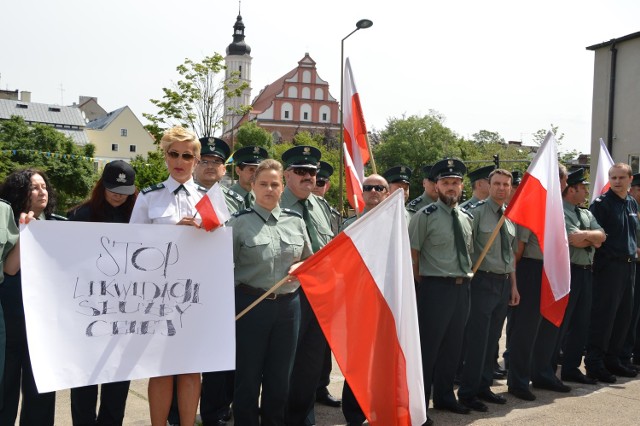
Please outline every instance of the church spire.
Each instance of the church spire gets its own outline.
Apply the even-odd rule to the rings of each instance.
[[[239,0],[239,9],[237,18],[234,27],[233,42],[227,47],[226,52],[227,55],[236,55],[241,56],[246,54],[250,54],[251,50],[250,46],[248,46],[244,40],[245,36],[244,32],[245,26],[242,20],[241,12],[240,9],[241,3]]]

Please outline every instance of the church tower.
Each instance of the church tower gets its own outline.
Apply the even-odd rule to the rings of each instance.
[[[250,105],[251,86],[251,65],[252,57],[250,56],[251,50],[250,46],[246,44],[244,32],[245,28],[239,8],[239,12],[234,26],[233,41],[226,49],[225,63],[227,68],[225,72],[225,79],[229,80],[231,73],[235,72],[239,77],[241,82],[245,82],[249,85],[243,92],[241,96],[230,98],[225,98],[224,105],[224,115],[225,125],[222,133],[230,131],[240,120],[243,117],[234,112],[239,107],[243,105]]]

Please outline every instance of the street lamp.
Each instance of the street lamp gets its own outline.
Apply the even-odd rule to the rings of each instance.
[[[358,30],[370,28],[373,24],[372,20],[362,19],[356,23],[356,28],[347,35],[341,40],[341,71],[340,75],[341,79],[340,86],[340,136],[339,140],[340,144],[340,161],[339,176],[340,182],[339,189],[340,197],[339,208],[340,214],[342,214],[344,205],[344,197],[343,193],[344,189],[344,131],[344,119],[343,115],[344,95],[344,41]]]

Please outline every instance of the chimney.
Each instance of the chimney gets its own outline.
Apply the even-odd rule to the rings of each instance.
[[[21,96],[20,100],[23,102],[31,102],[31,92],[29,91],[21,91]]]

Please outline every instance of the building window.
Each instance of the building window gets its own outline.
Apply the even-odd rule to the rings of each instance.
[[[137,152],[136,151],[136,145],[129,145],[129,151],[133,153]]]
[[[290,118],[289,115],[289,111],[284,111],[284,117],[285,119],[289,119]]]
[[[327,113],[323,113],[322,116],[322,121],[325,122],[327,121]]]
[[[308,120],[308,112],[304,112],[303,114],[303,118],[304,120]]]
[[[123,137],[127,137],[127,129],[121,129],[121,136]]]
[[[639,173],[640,171],[640,155],[636,154],[632,154],[630,155],[629,156],[629,162],[628,162],[631,167],[632,171],[632,173]]]
[[[118,151],[118,144],[114,143],[111,147],[112,151]]]

